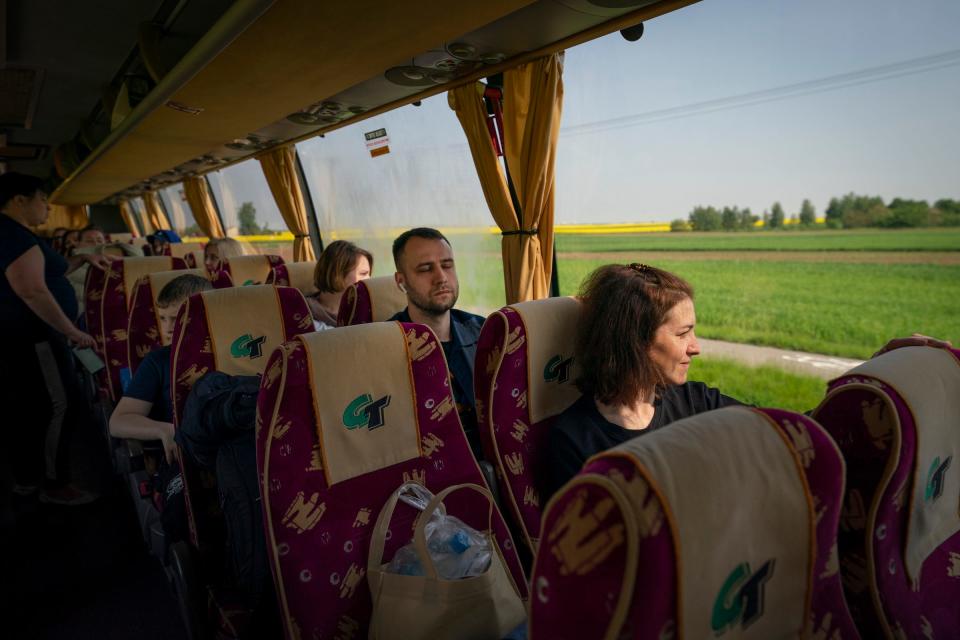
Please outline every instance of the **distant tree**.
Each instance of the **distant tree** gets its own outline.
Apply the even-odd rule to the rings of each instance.
[[[884,226],[890,215],[890,211],[879,196],[865,196],[849,193],[841,198],[837,204],[840,214],[840,219],[844,228],[850,228],[880,226]]]
[[[732,231],[737,229],[739,225],[739,216],[740,218],[739,210],[736,206],[732,207],[727,206],[722,209],[721,214],[721,224],[723,229],[727,231]]]
[[[770,228],[781,228],[784,226],[785,216],[783,208],[779,202],[775,202],[771,209],[769,223]]]
[[[698,231],[713,231],[722,228],[722,218],[720,213],[713,207],[706,207],[696,206],[689,215],[690,224],[693,230]]]
[[[895,198],[889,205],[890,216],[882,224],[887,227],[918,227],[930,225],[931,209],[929,205],[926,201],[918,200],[908,200],[899,198]]]
[[[940,199],[935,202],[932,214],[936,216],[938,224],[945,226],[960,226],[960,201],[949,199]]]
[[[670,224],[670,232],[685,232],[691,230],[691,226],[689,222],[685,220],[681,219],[674,219]]]
[[[839,199],[832,197],[825,212],[825,223],[828,228],[840,228],[843,226],[842,219],[842,213],[843,213]]]
[[[257,235],[263,231],[256,220],[256,209],[252,202],[243,202],[237,212],[237,216],[239,224],[239,229],[240,235]]]
[[[799,224],[806,227],[814,225],[816,221],[815,209],[809,199],[804,199],[802,203],[799,215]]]
[[[761,218],[762,222],[762,227],[765,229],[770,229],[770,224],[771,216],[769,211],[765,210],[764,211]]]
[[[759,217],[751,213],[750,208],[745,208],[739,211],[739,218],[738,225],[740,229],[747,230],[751,230],[755,228],[755,224],[759,219]]]

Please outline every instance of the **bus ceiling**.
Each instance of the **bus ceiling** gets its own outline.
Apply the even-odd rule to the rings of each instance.
[[[58,104],[72,104],[72,129],[52,126],[60,115],[44,101],[30,128],[14,128],[6,141],[35,140],[52,149],[46,161],[57,185],[52,200],[62,204],[86,204],[120,199],[181,181],[185,176],[205,173],[279,145],[296,142],[504,70],[534,58],[581,43],[694,3],[698,0],[492,0],[452,3],[448,0],[426,0],[415,3],[332,3],[309,0],[219,0],[223,12],[208,26],[212,12],[197,9],[200,0],[169,0],[138,4],[156,11],[151,18],[128,9],[114,22],[110,11],[60,13],[45,9],[46,2],[20,3],[10,29],[13,33],[32,24],[33,37],[41,37],[40,17],[58,24],[54,46],[63,56],[46,56],[34,45],[34,58],[6,62],[47,67],[43,91],[59,94]],[[69,51],[85,51],[91,40],[121,43],[84,69],[69,69]],[[73,22],[72,30],[60,24],[60,15]],[[113,0],[119,8],[130,4]]]

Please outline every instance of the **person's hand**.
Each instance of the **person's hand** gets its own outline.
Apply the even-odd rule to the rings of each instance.
[[[175,433],[173,424],[165,423],[164,428],[160,435],[160,439],[164,449],[165,458],[168,464],[172,464],[177,457],[177,446],[174,440],[174,433]]]
[[[918,346],[926,346],[938,348],[952,348],[952,342],[941,340],[920,334],[915,333],[910,337],[896,338],[891,340],[871,357],[876,357],[890,351],[900,348]]]
[[[112,262],[118,259],[113,256],[98,254],[86,254],[82,257],[83,261],[96,268],[101,270],[105,270],[109,268]]]
[[[75,328],[65,336],[73,343],[80,348],[93,348],[97,345],[95,339],[90,335],[76,328]]]

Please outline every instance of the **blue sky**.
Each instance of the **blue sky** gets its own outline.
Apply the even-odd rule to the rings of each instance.
[[[802,198],[810,198],[820,213],[830,197],[848,192],[927,199],[960,198],[960,2],[955,0],[842,0],[708,0],[648,22],[642,40],[629,44],[616,33],[566,52],[563,129],[557,155],[556,222],[664,221],[685,216],[697,204],[750,206],[757,214],[779,199],[789,214],[799,209]],[[459,124],[441,95],[416,108],[411,105],[299,145],[324,229],[355,225],[359,218],[371,227],[423,224],[490,224],[490,220]],[[596,127],[572,136],[578,126],[786,86],[954,51],[942,68],[766,102],[613,128]],[[284,228],[254,162],[223,171],[235,203],[252,200],[273,228]],[[367,154],[362,133],[386,126],[392,154],[374,159]]]

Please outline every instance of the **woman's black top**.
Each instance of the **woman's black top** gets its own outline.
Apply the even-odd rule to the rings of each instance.
[[[0,214],[0,272],[5,272],[7,268],[33,246],[39,246],[44,258],[44,279],[47,287],[67,317],[74,321],[78,315],[78,306],[75,292],[65,274],[69,267],[67,260],[53,250],[43,239],[39,238],[29,229],[5,214]],[[40,319],[13,290],[5,274],[0,279],[0,331],[12,339],[41,340],[53,330]]]
[[[550,472],[546,495],[551,495],[579,472],[588,458],[633,438],[641,436],[681,419],[721,407],[743,404],[736,399],[723,395],[716,389],[699,382],[688,382],[681,385],[670,386],[662,391],[654,402],[655,412],[648,427],[642,430],[626,429],[608,421],[600,414],[592,397],[583,396],[561,414],[550,431],[549,440],[548,461]]]

